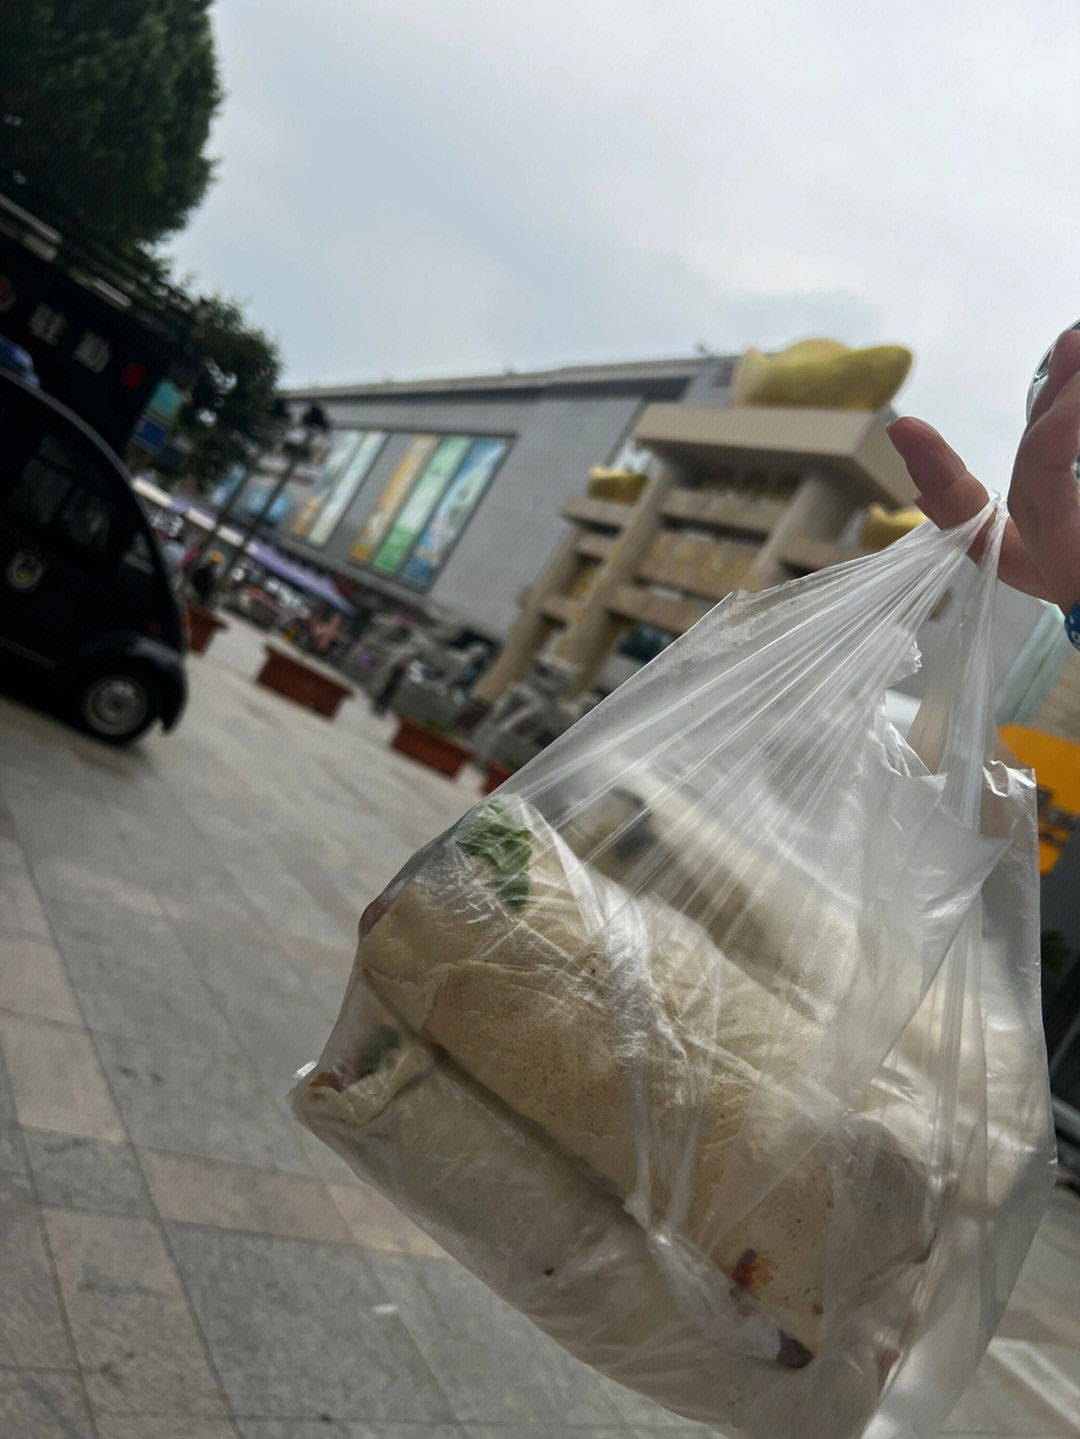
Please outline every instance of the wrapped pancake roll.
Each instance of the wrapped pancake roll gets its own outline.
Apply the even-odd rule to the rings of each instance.
[[[954,533],[917,532],[885,552],[761,593],[730,598],[552,744],[500,792],[415,856],[366,915],[349,994],[326,1054],[293,1094],[297,1114],[483,1281],[581,1359],[685,1416],[757,1439],[837,1439],[935,1432],[984,1351],[1034,1233],[1052,1174],[1052,1130],[1038,998],[1037,820],[1033,777],[991,757],[995,686],[989,641],[1004,508],[992,506]],[[916,636],[976,538],[990,525],[974,583],[955,619],[918,745],[901,738],[885,718],[881,696],[917,663]]]
[[[813,892],[794,867],[766,857],[761,848],[721,826],[703,804],[694,803],[656,773],[640,768],[612,778],[612,786],[557,827],[561,837],[588,866],[636,895],[649,894],[700,925],[729,958],[755,980],[814,1018],[822,1000],[809,970],[808,949],[827,948],[833,961],[852,949],[855,934]],[[796,975],[785,975],[785,956],[799,945]],[[808,923],[812,926],[811,945],[798,944]]]
[[[363,980],[401,1024],[438,1045],[473,1079],[546,1136],[627,1206],[646,1231],[675,1237],[667,1258],[673,1283],[698,1291],[704,1304],[735,1287],[812,1355],[887,1282],[893,1297],[912,1285],[930,1242],[930,1195],[925,1173],[881,1122],[840,1105],[801,1069],[808,1023],[730,964],[699,926],[646,895],[635,898],[587,868],[529,805],[513,800],[485,805],[461,822],[385,893],[381,918],[362,939],[356,960]]]
[[[845,1439],[860,1432],[876,1405],[880,1386],[879,1353],[863,1338],[840,1365],[824,1360],[807,1365],[805,1351],[733,1294],[707,1325],[691,1323],[673,1295],[652,1253],[647,1235],[612,1196],[589,1179],[544,1136],[417,1038],[385,1021],[354,981],[336,1030],[319,1063],[293,1091],[292,1106],[297,1117],[478,1277],[575,1357],[687,1419],[733,1425],[759,1434],[814,1433],[817,1439]]]
[[[835,818],[829,811],[795,835],[781,799],[748,779],[736,803],[703,780],[695,788],[654,767],[632,766],[610,775],[610,786],[582,805],[552,806],[559,835],[585,864],[638,897],[653,897],[700,925],[727,959],[812,1023],[803,1027],[803,1064],[854,1105],[923,1000],[957,927],[983,881],[1009,844],[1013,825],[1006,772],[985,781],[982,835],[971,836],[941,802],[941,786],[915,753],[885,731],[849,782],[856,801]],[[903,823],[867,825],[855,843],[848,808],[866,815],[899,814]],[[844,834],[845,863],[828,850],[833,830]]]

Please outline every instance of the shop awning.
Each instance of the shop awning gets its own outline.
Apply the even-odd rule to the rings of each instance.
[[[250,559],[294,587],[328,603],[348,615],[355,613],[354,607],[345,599],[330,580],[287,557],[268,544],[254,540],[249,546],[247,553]]]
[[[254,539],[247,547],[246,555],[254,562],[296,588],[328,603],[347,615],[355,614],[355,608],[341,594],[332,581],[284,555],[272,546]],[[208,530],[215,520],[212,514],[197,507],[194,503],[177,496],[169,496],[172,507],[192,522]],[[241,537],[238,531],[226,526],[219,533],[219,539],[226,545],[238,543]]]

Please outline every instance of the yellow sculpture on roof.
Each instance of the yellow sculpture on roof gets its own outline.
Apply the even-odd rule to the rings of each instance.
[[[640,496],[648,481],[648,476],[642,473],[599,466],[590,469],[586,493],[588,497],[617,503],[634,504]]]
[[[861,544],[864,549],[881,550],[911,531],[926,520],[926,516],[915,506],[889,511],[879,504],[874,503],[869,506],[864,519],[861,534]]]
[[[749,348],[738,364],[732,392],[732,403],[739,405],[808,407],[843,410],[875,411],[886,405],[902,386],[912,364],[912,352],[900,345],[885,345],[854,349],[831,339],[810,339],[768,356],[755,348]]]

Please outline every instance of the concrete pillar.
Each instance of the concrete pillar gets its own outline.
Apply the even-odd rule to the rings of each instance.
[[[491,706],[508,685],[528,672],[533,655],[542,645],[551,628],[551,622],[541,612],[542,601],[550,595],[559,593],[571,579],[578,561],[575,548],[580,527],[572,524],[569,535],[561,543],[547,569],[531,587],[520,617],[514,625],[495,662],[481,677],[471,691],[470,699]]]
[[[627,520],[622,530],[614,536],[611,551],[604,561],[589,596],[580,602],[575,619],[568,624],[552,646],[553,653],[579,667],[582,675],[574,693],[589,689],[627,621],[610,613],[605,604],[619,585],[630,582],[641,560],[651,544],[660,522],[660,509],[676,478],[676,472],[666,464],[650,479],[635,504],[627,507]],[[544,599],[562,593],[578,566],[577,541],[586,526],[581,522],[571,522],[570,532],[551,565],[532,588],[527,603],[494,665],[480,678],[472,693],[472,699],[491,705],[507,685],[527,672],[533,657],[550,632],[551,622],[541,613]]]
[[[838,539],[854,506],[854,501],[845,491],[842,481],[818,470],[803,475],[790,502],[763,544],[748,573],[746,583],[748,588],[765,588],[780,582],[787,577],[781,556],[789,540],[798,537],[833,540]]]
[[[616,538],[589,597],[582,605],[577,618],[564,632],[553,647],[555,653],[581,668],[581,677],[576,693],[587,690],[605,664],[612,646],[627,622],[608,610],[607,604],[619,586],[632,582],[638,567],[651,546],[661,522],[661,509],[677,477],[677,470],[665,463],[648,483],[630,514],[629,521]]]

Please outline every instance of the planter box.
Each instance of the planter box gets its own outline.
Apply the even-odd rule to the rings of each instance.
[[[192,603],[187,608],[189,631],[189,646],[192,653],[204,653],[217,632],[228,628],[228,624],[212,612],[197,604]]]
[[[391,748],[428,767],[452,777],[457,775],[461,768],[471,757],[472,751],[445,735],[429,729],[402,715],[398,730],[391,744]]]
[[[256,679],[257,683],[270,688],[328,718],[333,718],[343,700],[354,697],[352,688],[323,666],[284,649],[269,642],[264,647],[267,658]]]

